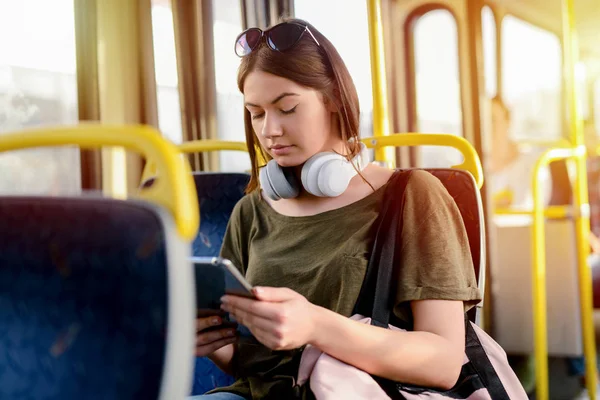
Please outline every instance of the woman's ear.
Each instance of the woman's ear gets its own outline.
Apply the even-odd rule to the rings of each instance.
[[[340,111],[339,110],[334,101],[328,96],[324,94],[323,97],[324,104],[327,108],[328,111],[332,113],[337,113]]]

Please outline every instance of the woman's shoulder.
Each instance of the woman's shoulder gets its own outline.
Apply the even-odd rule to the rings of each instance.
[[[246,194],[236,203],[232,211],[231,216],[232,219],[244,219],[246,220],[252,217],[255,213],[258,206],[260,195],[260,190],[255,190]]]
[[[376,191],[389,183],[393,182],[392,175],[411,173],[404,188],[405,196],[409,198],[419,199],[419,202],[424,203],[434,202],[442,198],[446,200],[450,199],[449,194],[441,181],[435,176],[426,170],[420,169],[395,170],[375,165],[365,174],[365,178]],[[388,188],[384,189],[394,190],[394,187]]]
[[[435,214],[445,215],[449,219],[454,219],[455,215],[459,215],[457,209],[456,203],[440,179],[428,171],[421,169],[411,169],[404,190],[404,217],[409,219],[408,223],[413,224],[420,225],[426,221],[426,217]]]
[[[426,203],[441,200],[447,201],[451,198],[447,190],[443,184],[438,178],[428,171],[423,169],[414,169],[412,170],[407,170],[406,172],[410,171],[410,176],[407,181],[405,190],[406,196],[416,198],[422,203]]]
[[[393,169],[386,168],[373,163],[368,166],[362,173],[365,180],[376,190],[380,189],[382,187],[387,184],[394,173]]]

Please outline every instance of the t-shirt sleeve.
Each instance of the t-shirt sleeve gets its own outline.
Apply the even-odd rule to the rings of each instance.
[[[247,267],[247,249],[244,243],[247,243],[247,235],[244,234],[243,230],[246,225],[244,222],[244,208],[243,203],[246,202],[247,195],[235,205],[227,225],[223,240],[222,246],[220,252],[220,257],[230,260],[238,269],[241,273],[245,275]]]
[[[466,311],[482,299],[476,279],[467,236],[461,215],[455,202],[438,178],[426,171],[418,170],[411,174],[405,190],[402,233],[399,239],[401,248],[401,264],[396,295],[396,305],[393,312],[400,318],[411,322],[410,301],[430,299],[449,300],[460,300],[464,302]]]

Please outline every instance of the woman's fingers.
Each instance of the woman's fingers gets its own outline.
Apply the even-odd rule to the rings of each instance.
[[[235,337],[236,333],[235,329],[221,329],[219,330],[205,332],[198,334],[196,342],[197,345],[205,345],[219,340],[228,338]]]

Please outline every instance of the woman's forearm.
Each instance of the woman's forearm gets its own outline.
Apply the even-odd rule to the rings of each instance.
[[[401,382],[423,386],[448,389],[454,386],[461,370],[464,354],[464,347],[458,350],[447,338],[428,332],[408,332],[388,330],[356,322],[324,308],[316,306],[315,319],[316,332],[310,343],[329,355],[374,375]]]
[[[212,361],[223,371],[228,374],[233,375],[233,367],[232,362],[235,351],[235,348],[233,344],[229,344],[217,350],[207,357]]]

